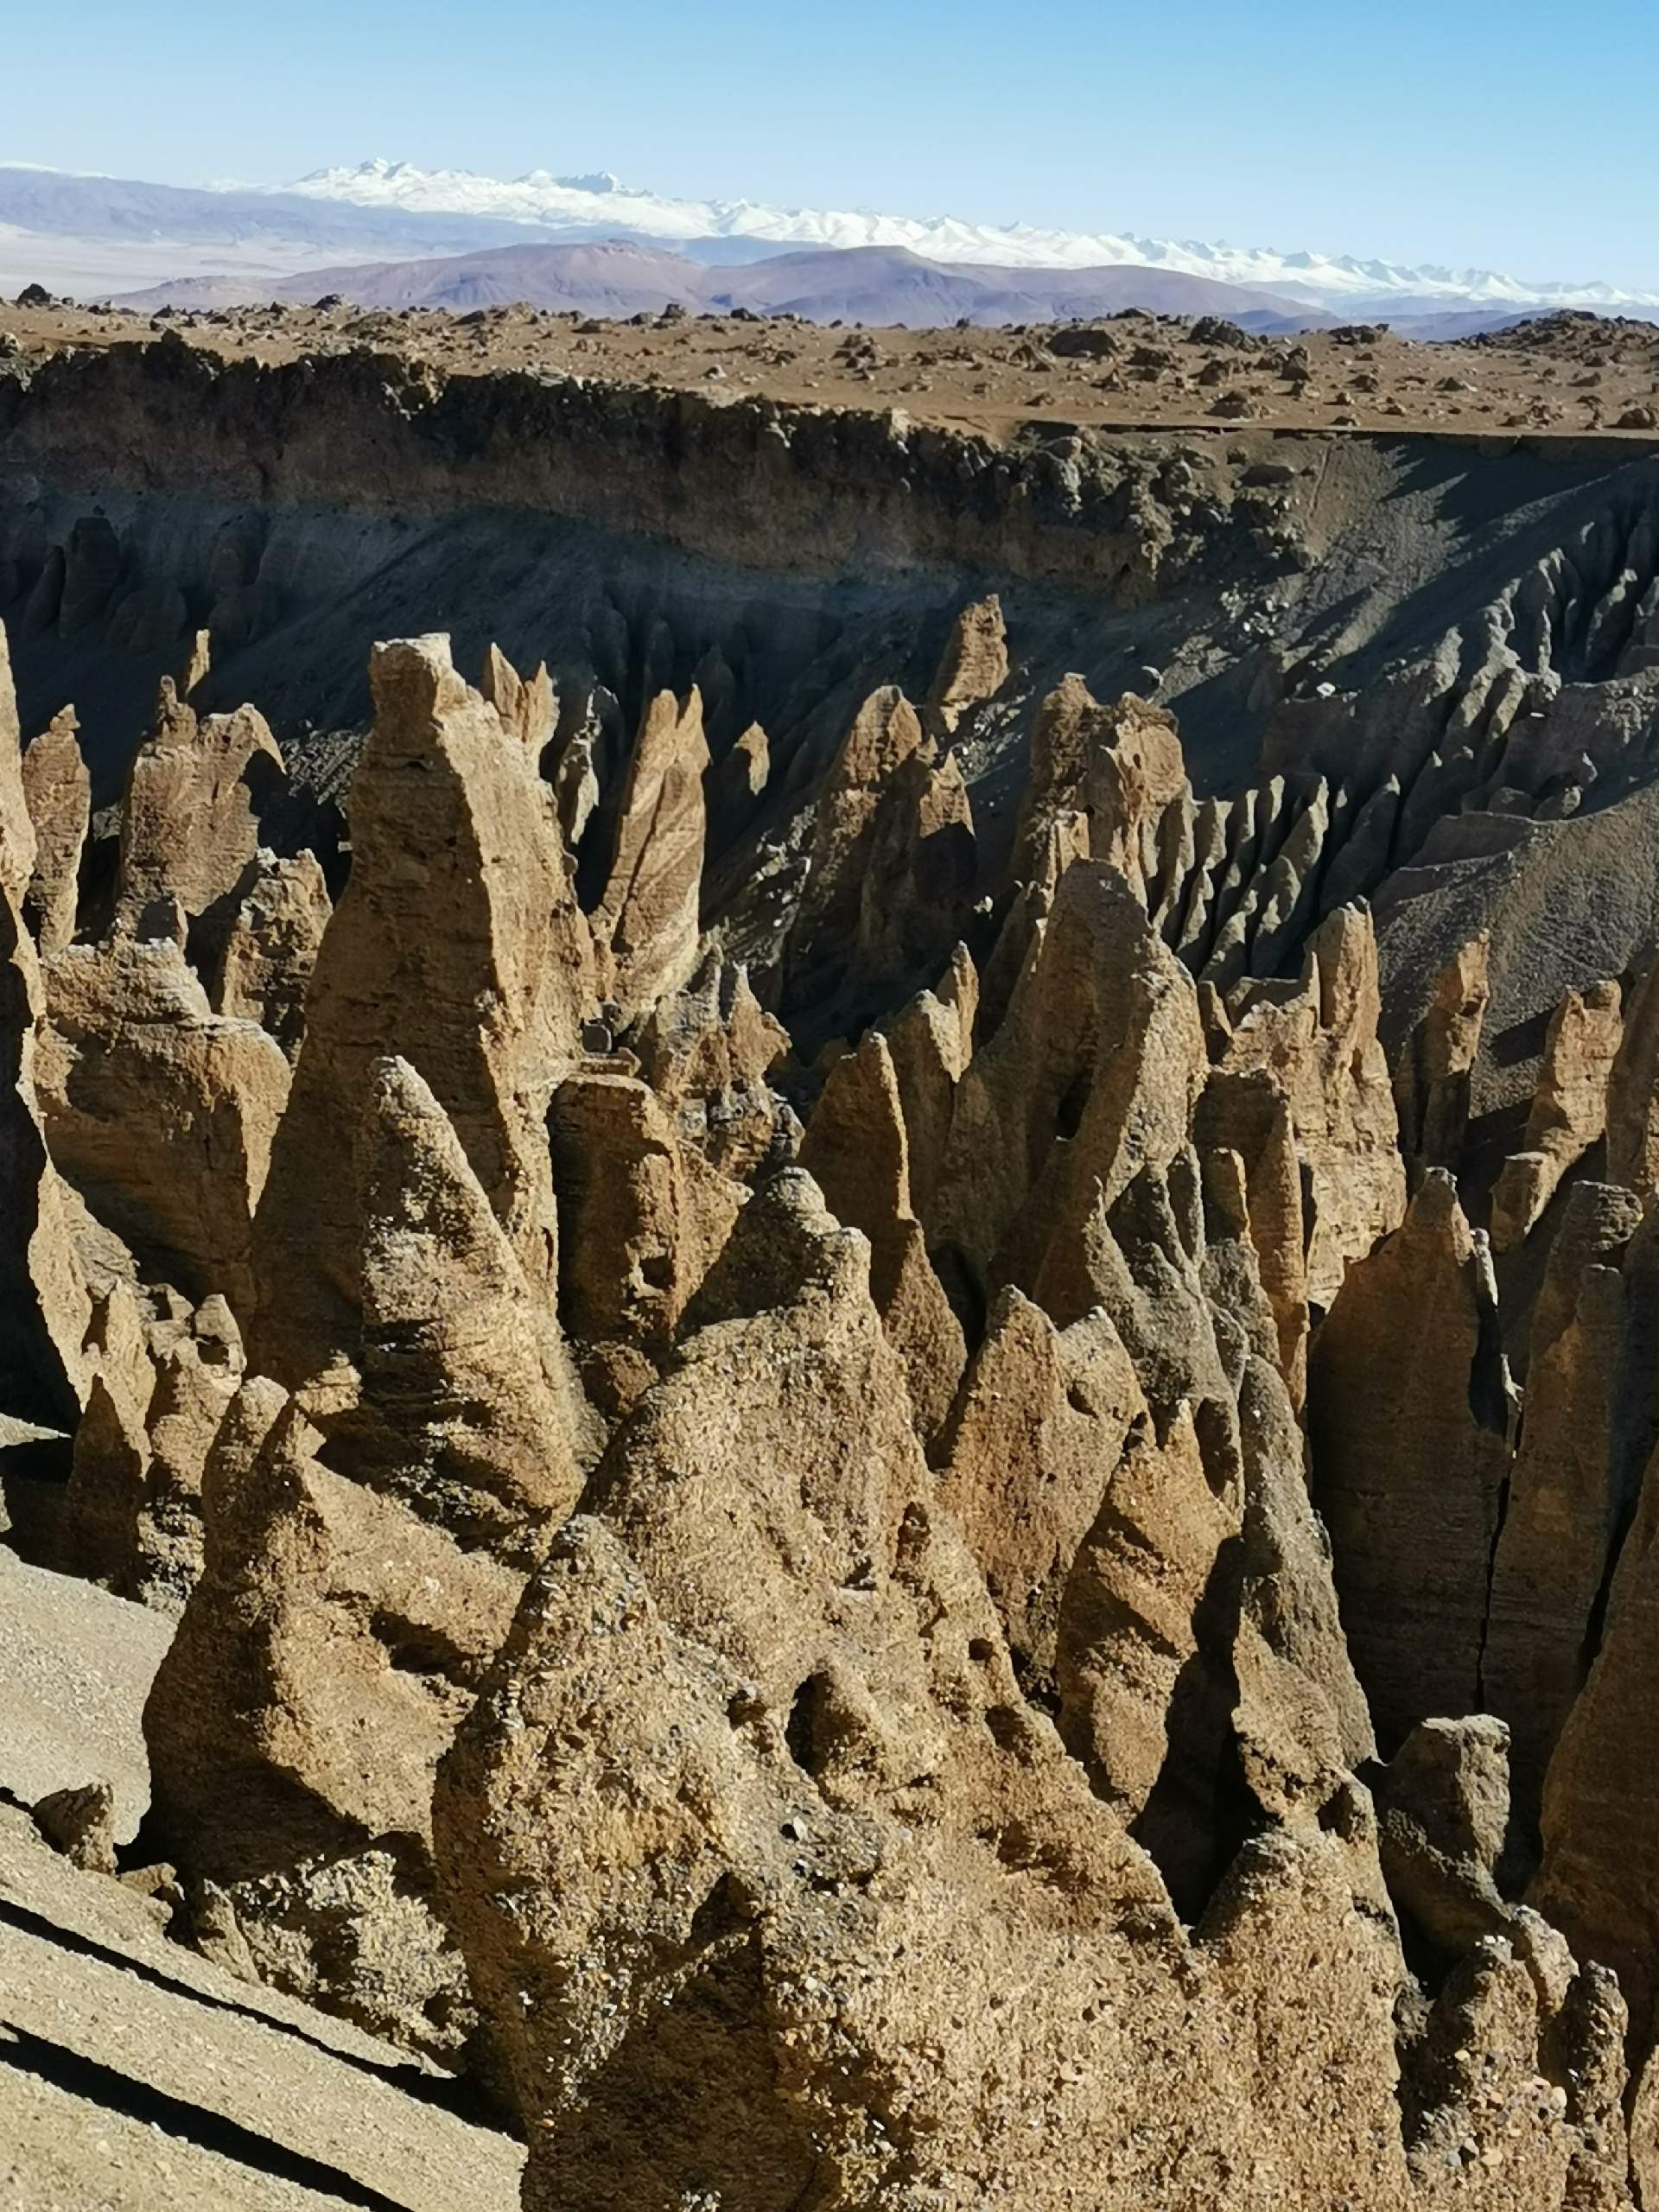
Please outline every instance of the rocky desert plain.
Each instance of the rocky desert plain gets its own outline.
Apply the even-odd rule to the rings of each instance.
[[[777,317],[304,308],[88,311],[40,297],[0,310],[0,2195],[5,2212],[353,2207],[369,2212],[1637,2212],[1659,2191],[1659,329],[1573,313],[1433,345],[1360,324],[1281,336],[1141,313],[1025,329],[871,330]]]

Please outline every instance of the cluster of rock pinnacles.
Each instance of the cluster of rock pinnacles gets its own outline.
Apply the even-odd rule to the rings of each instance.
[[[23,749],[0,661],[6,1413],[73,1439],[60,1563],[178,1617],[145,1716],[154,1802],[142,1842],[177,1867],[189,1941],[476,2079],[528,2132],[527,2207],[589,2208],[1622,2207],[1659,2183],[1659,1763],[1650,1758],[1659,1633],[1659,985],[1572,995],[1552,1024],[1526,1147],[1497,1178],[1489,1234],[1465,1220],[1455,1182],[1486,993],[1484,943],[1463,950],[1392,1071],[1378,1040],[1377,948],[1363,906],[1319,911],[1293,860],[1230,899],[1303,962],[1294,982],[1191,973],[1180,951],[1218,889],[1170,717],[1067,683],[1043,705],[988,959],[929,942],[976,885],[972,817],[952,734],[1008,671],[995,602],[966,611],[925,705],[875,691],[812,800],[808,868],[778,959],[809,988],[893,987],[890,1012],[806,1065],[700,914],[709,814],[765,785],[759,730],[711,772],[696,694],[647,705],[619,796],[603,896],[584,912],[571,854],[598,797],[580,740],[553,760],[554,697],[493,652],[474,690],[437,637],[379,645],[338,905],[316,858],[262,850],[250,791],[283,770],[257,712],[200,718],[171,685],[129,775],[112,878],[87,886],[88,782],[68,714]],[[1492,1249],[1536,1253],[1524,1424],[1504,1358]]]

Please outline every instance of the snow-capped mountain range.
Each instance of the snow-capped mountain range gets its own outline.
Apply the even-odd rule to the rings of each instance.
[[[968,289],[975,296],[948,309],[981,320],[1046,320],[1140,306],[1170,313],[1223,313],[1261,327],[1296,327],[1311,321],[1386,319],[1408,334],[1449,337],[1554,308],[1580,308],[1659,321],[1659,295],[1590,282],[1527,282],[1485,270],[1415,266],[1318,252],[1272,250],[856,211],[791,209],[754,201],[686,200],[632,188],[608,174],[558,177],[539,170],[512,181],[382,160],[316,172],[292,184],[177,187],[0,162],[0,293],[35,282],[79,299],[122,298],[150,304],[302,296],[314,272],[351,297],[415,296],[405,265],[451,260],[455,284],[485,283],[490,296],[525,277],[497,266],[479,277],[462,264],[516,248],[643,249],[678,257],[669,293],[689,301],[711,271],[804,257],[817,268],[780,273],[766,312],[783,302],[804,312],[903,320],[945,313],[944,290]],[[863,288],[855,303],[833,303],[842,278],[827,266],[849,251],[866,269],[846,284]],[[568,270],[550,281],[561,299],[596,313]]]
[[[808,248],[900,247],[938,262],[991,263],[1009,269],[1147,268],[1266,289],[1332,310],[1449,307],[1496,309],[1581,307],[1605,312],[1647,312],[1659,307],[1659,292],[1632,292],[1599,283],[1527,283],[1494,271],[1400,264],[1306,251],[1287,252],[1213,243],[1166,241],[1113,233],[1079,233],[1020,224],[998,227],[946,217],[912,218],[861,211],[785,209],[749,200],[684,200],[627,187],[608,174],[558,177],[539,170],[506,182],[455,169],[425,170],[378,158],[357,166],[318,171],[281,190],[299,196],[415,215],[463,217],[511,224],[560,238],[622,235],[707,257],[706,248],[721,246],[733,257]]]

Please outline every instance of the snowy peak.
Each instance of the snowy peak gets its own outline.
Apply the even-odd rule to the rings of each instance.
[[[408,163],[380,160],[317,172],[284,189],[308,197],[417,214],[490,218],[563,238],[623,232],[645,241],[683,247],[722,240],[761,253],[804,248],[902,247],[934,260],[1036,269],[1152,268],[1261,289],[1336,310],[1460,305],[1517,308],[1582,307],[1610,311],[1659,308],[1659,292],[1637,293],[1597,283],[1525,283],[1496,271],[1402,264],[1303,250],[1289,252],[1201,241],[1176,242],[1112,233],[1079,233],[1025,225],[984,226],[947,216],[913,218],[866,212],[782,208],[746,200],[690,200],[638,190],[607,173],[559,177],[539,169],[505,182],[457,169],[423,171]]]

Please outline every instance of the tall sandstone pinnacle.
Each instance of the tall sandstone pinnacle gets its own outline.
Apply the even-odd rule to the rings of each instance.
[[[49,957],[70,944],[75,934],[79,890],[78,873],[90,820],[91,779],[76,738],[77,721],[73,709],[64,709],[31,743],[22,757],[22,779],[28,807],[36,837],[36,857],[23,908],[42,957]]]
[[[252,1225],[289,1099],[290,1071],[278,1045],[255,1022],[216,1015],[180,944],[166,935],[143,940],[119,932],[101,944],[70,944],[45,964],[47,1014],[37,1058],[39,1090],[54,1157],[96,1212],[162,1277],[181,1284],[194,1301],[221,1292],[244,1318],[253,1307]]]
[[[969,1064],[957,1090],[937,1211],[937,1242],[955,1251],[983,1295],[1011,1281],[1035,1297],[1063,1327],[1095,1301],[1065,1273],[1096,1205],[1112,1205],[1143,1167],[1165,1167],[1186,1144],[1194,1105],[1208,1070],[1192,980],[1150,927],[1145,911],[1122,874],[1108,862],[1079,861],[1061,880],[1052,911],[1033,944],[1007,1016],[991,1041]]]
[[[1467,1128],[1472,1075],[1491,995],[1491,932],[1482,931],[1459,950],[1437,978],[1433,1002],[1407,1041],[1394,1081],[1402,1149],[1416,1180],[1427,1167],[1457,1168]]]
[[[999,598],[994,594],[962,609],[956,618],[929,690],[925,711],[928,725],[935,734],[949,737],[955,733],[964,715],[974,707],[995,696],[1008,679],[1009,667],[1006,626]]]
[[[710,763],[700,696],[694,688],[683,703],[668,692],[660,693],[646,706],[628,768],[609,880],[593,924],[601,996],[619,1005],[626,1018],[647,1010],[661,997],[689,984],[697,966],[700,899],[707,828],[702,778]]]
[[[1225,1046],[1219,1065],[1233,1074],[1262,1067],[1274,1076],[1287,1098],[1298,1154],[1306,1169],[1309,1214],[1306,1225],[1307,1299],[1321,1310],[1328,1308],[1342,1285],[1346,1264],[1364,1258],[1405,1217],[1406,1177],[1399,1150],[1397,1113],[1386,1060],[1377,1033],[1381,1004],[1375,928],[1368,908],[1345,906],[1330,913],[1309,941],[1298,987],[1255,987]]]
[[[71,1241],[72,1203],[48,1154],[36,1081],[37,1033],[44,1008],[37,950],[24,917],[24,902],[37,864],[38,844],[26,797],[20,732],[4,625],[0,624],[0,1410],[52,1427],[73,1431],[89,1379],[82,1351],[92,1306]]]
[[[533,1291],[550,1306],[556,1271],[556,1222],[544,1121],[553,1087],[581,1055],[581,1024],[593,998],[591,938],[571,893],[550,797],[521,737],[454,671],[446,638],[430,637],[378,646],[371,667],[376,717],[352,787],[353,872],[320,946],[306,1003],[305,1035],[253,1237],[259,1300],[249,1344],[253,1366],[296,1387],[355,1351],[362,1301],[353,1160],[340,1135],[360,1125],[374,1061],[394,1051],[411,1063],[444,1110]]]
[[[1605,1133],[1610,1076],[1617,1064],[1623,1037],[1622,995],[1618,982],[1604,981],[1567,993],[1550,1020],[1539,1080],[1529,1115],[1522,1150],[1505,1160],[1491,1199],[1491,1232],[1494,1249],[1501,1252],[1517,1246],[1539,1220],[1566,1174]]]
[[[857,932],[865,880],[883,801],[909,763],[930,766],[934,749],[912,704],[897,686],[881,686],[863,702],[842,740],[815,802],[804,884],[789,934],[787,963],[792,993],[804,1000],[831,994],[844,975]]]
[[[149,917],[174,900],[188,919],[202,917],[233,888],[257,850],[259,840],[253,801],[283,776],[281,753],[264,719],[251,706],[202,720],[177,694],[171,678],[163,680],[152,731],[132,760],[124,797],[117,889],[118,914],[124,927],[151,934]]]
[[[1650,1463],[1636,1516],[1613,1574],[1599,1649],[1556,1745],[1543,1787],[1543,1864],[1529,1894],[1539,1909],[1561,1926],[1570,1941],[1616,1970],[1630,2012],[1636,2049],[1649,2049],[1659,1995],[1659,1851],[1656,1851],[1656,1775],[1652,1682],[1659,1637],[1659,1484]]]
[[[581,1489],[569,1408],[544,1374],[536,1304],[512,1244],[491,1210],[447,1117],[423,1078],[406,1061],[393,1058],[375,1063],[356,1151],[361,1230],[362,1332],[360,1402],[328,1425],[334,1463],[360,1480],[404,1498],[420,1516],[441,1522],[465,1543],[527,1564],[537,1548],[537,1529],[567,1515]]]
[[[925,1445],[936,1436],[950,1412],[967,1357],[961,1327],[929,1258],[924,1232],[911,1207],[908,1147],[903,1110],[893,1060],[885,1039],[874,1033],[832,1066],[803,1141],[798,1164],[817,1180],[830,1208],[845,1225],[861,1230],[872,1244],[871,1288],[886,1331],[904,1363],[919,1435]]]
[[[683,1315],[728,1235],[748,1192],[709,1162],[647,1084],[618,1072],[581,1071],[566,1079],[555,1095],[551,1124],[562,1227],[561,1306],[584,1384],[602,1414],[613,1419],[622,1414],[669,1360]]]

